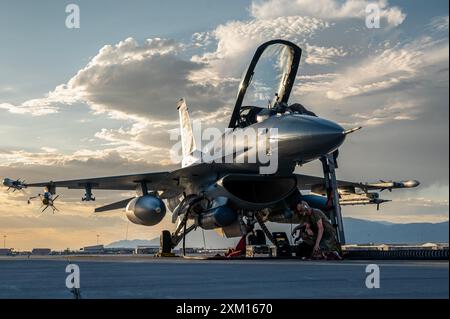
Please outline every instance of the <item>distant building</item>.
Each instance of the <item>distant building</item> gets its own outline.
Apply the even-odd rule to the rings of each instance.
[[[83,253],[90,254],[100,254],[104,253],[105,250],[104,245],[95,245],[91,246],[88,246],[84,247],[81,249]]]
[[[141,246],[137,246],[136,250],[136,254],[155,254],[159,252],[160,247],[158,246],[149,246],[143,245]]]
[[[12,249],[10,248],[0,248],[0,256],[9,256],[13,254],[12,251]]]
[[[133,254],[135,253],[135,249],[133,248],[128,248],[117,247],[113,248],[105,248],[104,251],[105,254],[125,254],[130,255],[128,254]]]
[[[76,250],[71,250],[68,248],[67,248],[63,250],[53,250],[51,253],[51,255],[70,255],[77,254],[80,252]]]
[[[31,254],[34,255],[49,255],[51,253],[51,249],[49,248],[33,248]]]
[[[424,248],[435,249],[433,250],[442,249],[447,249],[449,248],[449,244],[447,243],[425,243],[421,246]]]

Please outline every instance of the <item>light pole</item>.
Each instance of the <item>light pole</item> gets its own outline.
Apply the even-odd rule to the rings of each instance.
[[[97,234],[96,237],[97,235],[97,246],[99,243],[99,236],[101,235]]]
[[[7,235],[3,235],[4,241],[4,248],[6,248],[6,241]]]

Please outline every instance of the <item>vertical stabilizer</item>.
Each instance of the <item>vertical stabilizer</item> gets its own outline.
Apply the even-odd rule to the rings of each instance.
[[[196,149],[195,141],[190,119],[186,102],[184,97],[177,102],[177,108],[179,112],[180,126],[181,135],[182,151],[183,158],[182,163],[182,167],[185,167],[191,165],[200,161],[201,157],[201,153],[198,151]]]

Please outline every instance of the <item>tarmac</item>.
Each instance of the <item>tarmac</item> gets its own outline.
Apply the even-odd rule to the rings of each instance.
[[[331,298],[359,299],[366,298],[449,298],[449,261],[386,261],[378,260],[312,261],[272,259],[218,260],[185,259],[180,257],[168,258],[154,258],[150,256],[131,256],[115,255],[113,256],[48,256],[44,257],[30,256],[0,257],[0,298],[54,298],[61,299],[74,298],[65,284],[68,273],[64,272],[69,263],[77,264],[80,269],[80,291],[83,299],[100,298],[163,298],[186,299],[235,298],[274,299],[282,298],[297,299],[312,298],[316,299]],[[380,267],[380,288],[366,288],[366,266],[373,263]]]

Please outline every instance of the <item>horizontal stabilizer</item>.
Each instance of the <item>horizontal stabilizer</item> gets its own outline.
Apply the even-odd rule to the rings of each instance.
[[[102,212],[119,209],[124,208],[127,206],[127,205],[134,197],[126,199],[117,202],[106,205],[97,208],[96,207],[94,211],[97,212]]]

